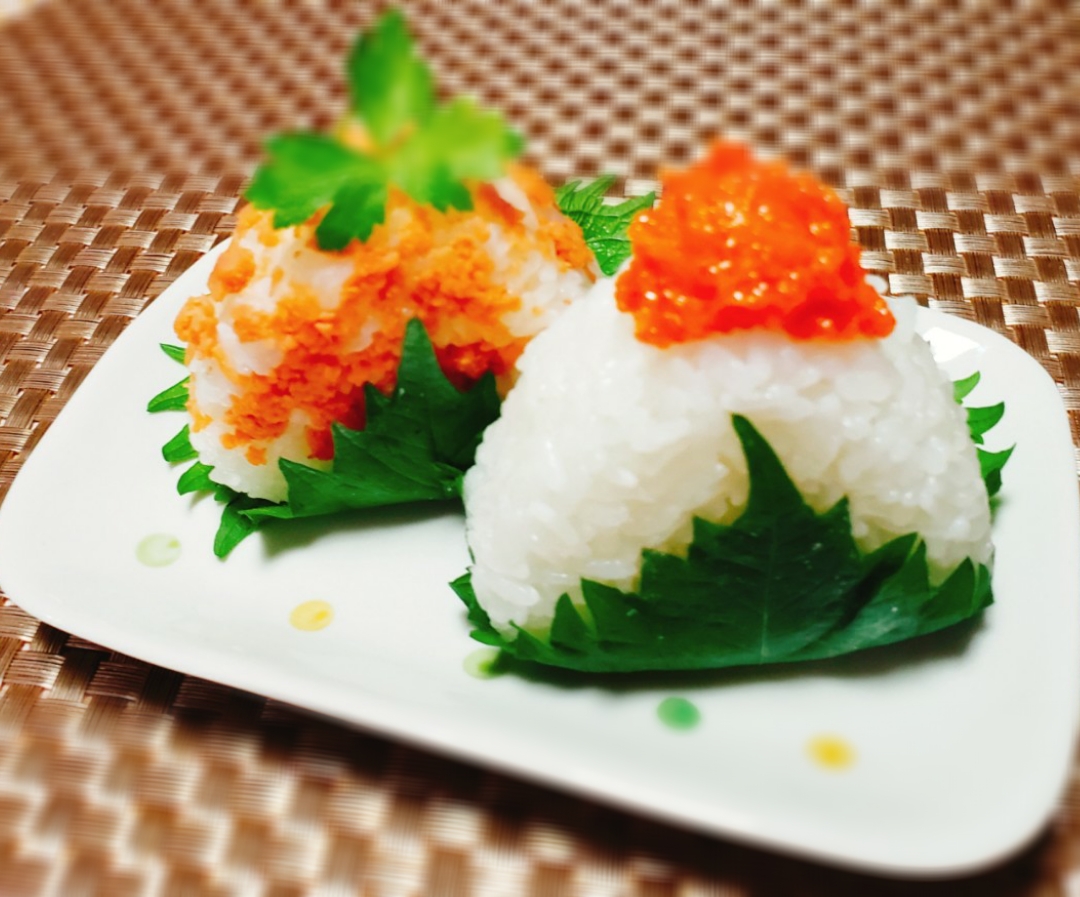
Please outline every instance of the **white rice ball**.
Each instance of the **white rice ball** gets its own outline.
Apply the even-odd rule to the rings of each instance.
[[[747,331],[660,349],[634,337],[634,318],[616,308],[613,280],[605,280],[530,344],[518,363],[520,376],[497,421],[488,430],[465,484],[468,542],[474,558],[472,581],[478,600],[503,635],[514,636],[512,623],[534,632],[546,632],[562,593],[580,605],[582,577],[625,589],[636,587],[643,548],[685,554],[695,516],[730,524],[746,505],[749,488],[745,459],[730,419],[733,413],[744,414],[769,442],[809,504],[819,513],[848,497],[855,541],[867,552],[902,534],[918,532],[926,542],[932,577],[939,581],[966,557],[983,564],[991,557],[989,502],[963,409],[953,400],[951,383],[937,367],[927,344],[914,330],[914,302],[893,302],[897,326],[888,338],[836,343],[794,341],[777,333]]]

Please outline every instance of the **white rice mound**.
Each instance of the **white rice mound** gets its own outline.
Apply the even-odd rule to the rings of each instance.
[[[465,485],[468,542],[474,558],[472,581],[479,601],[503,635],[513,636],[512,624],[544,633],[563,592],[581,604],[581,577],[627,589],[636,587],[642,548],[685,554],[695,515],[717,522],[732,522],[745,506],[749,488],[744,455],[730,420],[733,413],[745,415],[771,444],[809,504],[820,513],[848,497],[855,538],[861,549],[870,551],[900,534],[918,532],[926,542],[932,575],[938,582],[965,558],[987,563],[992,555],[989,502],[963,409],[953,400],[951,383],[935,364],[929,346],[914,330],[915,305],[910,299],[892,303],[898,326],[888,338],[837,344],[795,341],[778,334],[749,331],[660,349],[635,339],[633,317],[616,309],[613,280],[604,280],[529,346],[518,362],[520,376],[497,421],[487,431]]]
[[[234,238],[253,254],[257,273],[246,286],[216,305],[219,357],[191,359],[189,391],[195,407],[212,422],[197,432],[193,426],[190,440],[202,463],[214,467],[210,479],[253,497],[279,502],[287,497],[287,485],[277,463],[282,458],[325,470],[331,462],[311,458],[305,433],[312,420],[300,406],[292,412],[287,429],[277,439],[259,444],[266,450],[266,464],[251,464],[245,456],[249,443],[229,448],[222,441],[230,431],[224,417],[241,388],[227,373],[228,366],[238,374],[269,374],[283,359],[282,349],[272,340],[240,341],[233,327],[233,310],[241,307],[272,313],[279,303],[307,287],[319,298],[321,311],[331,315],[341,304],[344,288],[354,269],[350,258],[318,250],[311,241],[311,229],[305,225],[277,230],[275,246],[262,243],[255,227]],[[532,338],[591,288],[595,273],[572,268],[564,270],[537,248],[524,255],[516,252],[501,226],[489,222],[489,236],[485,246],[494,263],[493,280],[521,299],[520,307],[507,313],[502,320],[511,337]],[[522,190],[510,177],[492,183],[504,200],[523,211],[526,229],[536,230],[539,215],[552,214],[550,209],[534,209]],[[347,353],[363,352],[380,326],[379,321],[368,321],[343,344]],[[394,218],[410,214],[399,208],[385,222],[390,231],[407,223]]]

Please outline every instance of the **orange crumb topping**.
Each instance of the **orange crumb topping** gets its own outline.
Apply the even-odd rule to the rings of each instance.
[[[266,463],[267,459],[267,454],[265,446],[252,445],[247,448],[245,454],[246,460],[253,465],[261,465]]]
[[[364,425],[363,388],[369,383],[385,393],[394,387],[406,323],[415,316],[424,323],[443,371],[460,388],[488,373],[508,374],[527,341],[510,333],[503,319],[521,308],[521,299],[503,287],[487,245],[493,226],[498,226],[513,256],[539,252],[562,269],[592,270],[592,255],[578,226],[558,213],[553,192],[539,175],[518,166],[511,175],[537,212],[535,223],[488,185],[473,189],[474,210],[440,212],[392,190],[384,224],[375,227],[367,242],[352,241],[342,252],[327,254],[334,262],[348,261],[353,266],[339,297],[318,297],[308,284],[295,281],[287,266],[259,260],[239,243],[251,231],[265,247],[277,245],[283,233],[272,229],[272,213],[246,208],[240,215],[236,242],[221,256],[210,280],[210,295],[190,299],[176,320],[176,332],[188,345],[188,356],[213,358],[236,387],[221,443],[227,448],[242,448],[252,464],[266,463],[266,443],[282,435],[297,412],[305,415],[307,443],[313,458],[333,457],[331,426],[336,421],[354,429]],[[218,319],[228,322],[241,344],[264,340],[281,351],[281,359],[268,374],[238,374],[218,343]],[[244,303],[239,295],[256,275],[267,276],[280,297],[268,312]],[[317,251],[314,235],[318,216],[295,230],[308,251]],[[207,425],[206,416],[191,403],[197,429]]]
[[[884,300],[865,281],[858,247],[851,242],[847,211],[838,196],[807,173],[790,171],[783,162],[755,160],[745,146],[718,140],[701,161],[683,171],[664,174],[662,199],[654,209],[641,213],[629,227],[634,259],[615,285],[618,307],[635,315],[637,338],[661,347],[743,329],[779,330],[794,338],[840,341],[887,336],[896,324]]]
[[[210,277],[209,286],[212,293],[236,293],[245,288],[255,274],[255,259],[251,251],[234,242],[225,251],[215,265]]]
[[[202,412],[189,400],[188,409],[192,416],[193,421],[192,428],[192,432],[198,432],[204,429],[212,423],[210,416]]]

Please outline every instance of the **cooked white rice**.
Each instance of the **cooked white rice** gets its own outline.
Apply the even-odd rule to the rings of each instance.
[[[781,335],[752,331],[660,349],[634,338],[634,318],[616,309],[613,280],[605,280],[530,344],[518,363],[520,377],[495,424],[489,428],[465,484],[468,542],[474,557],[472,579],[478,598],[497,628],[512,636],[512,624],[544,632],[563,593],[580,603],[582,577],[627,589],[636,586],[642,548],[682,553],[690,541],[693,516],[726,523],[736,518],[749,496],[745,462],[730,415],[744,414],[771,444],[807,501],[820,513],[847,495],[856,542],[868,551],[898,535],[917,531],[925,539],[933,574],[940,579],[966,557],[985,563],[991,556],[989,503],[962,409],[953,401],[951,384],[936,365],[927,344],[914,332],[914,302],[893,303],[898,326],[888,338],[837,344],[793,341]]]

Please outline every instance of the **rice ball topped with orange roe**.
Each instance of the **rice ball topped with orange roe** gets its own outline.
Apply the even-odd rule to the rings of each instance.
[[[286,484],[277,462],[284,458],[315,467],[328,468],[333,454],[332,423],[359,430],[365,423],[363,389],[367,383],[387,394],[395,383],[406,325],[413,318],[422,321],[447,379],[462,389],[490,371],[504,390],[510,386],[515,362],[526,344],[590,287],[597,275],[595,261],[579,227],[559,212],[552,190],[537,173],[523,166],[510,164],[504,176],[491,182],[469,184],[471,210],[438,209],[390,188],[384,218],[363,241],[354,238],[340,252],[321,249],[315,235],[323,211],[301,224],[275,229],[273,213],[248,206],[242,212],[233,242],[216,263],[207,294],[190,299],[178,317],[175,332],[188,345],[190,440],[202,463],[213,466],[213,480],[255,498],[279,501],[286,497]]]
[[[484,637],[516,645],[522,631],[544,642],[567,599],[587,622],[559,629],[570,647],[563,659],[582,668],[614,669],[623,639],[648,635],[631,624],[655,607],[680,620],[682,593],[660,593],[642,576],[649,557],[657,552],[694,562],[698,526],[734,527],[752,499],[749,464],[735,419],[747,420],[775,454],[805,505],[821,516],[844,504],[854,545],[866,555],[916,533],[934,588],[959,570],[988,564],[992,556],[990,503],[964,411],[918,330],[913,300],[885,300],[865,279],[843,205],[832,191],[779,162],[755,160],[744,148],[721,142],[686,171],[666,173],[658,207],[640,214],[631,227],[632,257],[615,281],[603,280],[524,350],[519,379],[480,445],[464,485],[472,592],[491,627]],[[722,633],[728,607],[737,618],[769,591],[733,595],[720,589],[707,610]],[[585,657],[581,645],[595,626],[611,625],[607,659]],[[684,661],[658,641],[655,656],[636,655],[637,668],[677,668]],[[713,574],[686,575],[703,611]],[[779,560],[766,555],[733,567],[768,573]],[[618,607],[605,589],[640,590],[641,599]],[[809,555],[785,561],[812,571],[817,561]]]

